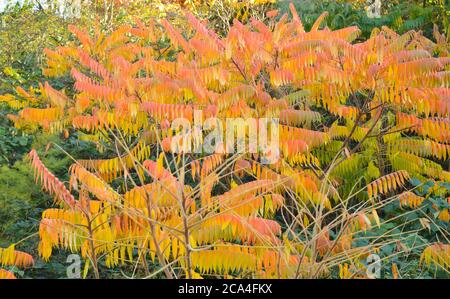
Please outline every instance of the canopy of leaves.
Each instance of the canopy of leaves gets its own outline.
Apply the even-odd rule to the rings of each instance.
[[[35,144],[27,157],[34,172],[35,181],[54,198],[55,207],[43,211],[39,226],[39,255],[46,261],[58,250],[79,252],[86,261],[86,272],[100,278],[102,267],[128,269],[126,265],[135,263],[146,277],[237,277],[282,278],[305,277],[366,277],[365,256],[379,252],[388,262],[387,276],[397,277],[407,271],[406,261],[398,256],[414,256],[417,267],[448,273],[448,239],[450,174],[447,161],[450,154],[449,56],[446,38],[434,28],[433,41],[414,30],[399,34],[386,27],[373,29],[368,39],[359,39],[361,32],[357,26],[336,29],[322,26],[327,14],[322,14],[307,27],[293,6],[289,5],[289,14],[278,18],[276,11],[268,12],[265,22],[252,18],[246,26],[237,19],[223,37],[190,14],[186,14],[185,25],[181,30],[165,19],[125,23],[112,30],[91,32],[69,25],[75,40],[52,50],[46,49],[45,75],[54,79],[70,75],[74,83],[64,89],[44,81],[37,88],[15,88],[15,93],[1,96],[0,101],[18,113],[8,114],[17,129],[31,134],[41,132],[66,138],[75,145],[88,144],[96,147],[96,152],[75,153],[74,149],[66,149],[75,159],[61,160],[69,174],[56,173],[45,158],[44,145]],[[269,127],[278,132],[282,143],[266,150],[259,148],[255,153],[225,154],[217,142],[214,153],[175,151],[173,141],[185,136],[198,145],[211,128],[180,130],[169,126],[171,121],[180,117],[193,121],[200,110],[205,118],[278,118],[281,125]],[[263,163],[270,151],[279,153],[280,159],[271,164]],[[4,259],[11,265],[15,247],[7,247]],[[246,132],[241,123],[236,130]]]

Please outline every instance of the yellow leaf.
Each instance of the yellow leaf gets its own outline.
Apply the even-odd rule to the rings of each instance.
[[[374,209],[372,209],[372,214],[375,221],[378,227],[380,227],[380,220],[376,210]]]
[[[86,260],[83,272],[83,279],[86,278],[88,273],[90,262],[89,260]]]

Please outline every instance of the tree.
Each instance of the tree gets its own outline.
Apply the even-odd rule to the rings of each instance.
[[[38,182],[54,197],[59,207],[45,211],[40,226],[40,254],[49,259],[55,247],[80,252],[96,277],[100,277],[99,262],[103,258],[108,268],[133,261],[151,277],[163,272],[166,277],[195,277],[211,275],[249,277],[325,277],[339,264],[341,277],[366,277],[364,259],[383,245],[397,241],[388,236],[357,245],[366,233],[393,220],[379,217],[384,206],[395,201],[413,208],[418,200],[408,187],[410,177],[436,180],[435,193],[449,194],[442,184],[450,181],[450,173],[444,169],[449,153],[449,82],[447,48],[413,31],[400,35],[387,28],[376,29],[367,41],[354,43],[360,31],[355,26],[333,31],[320,25],[326,14],[319,17],[307,33],[291,4],[292,21],[285,16],[275,22],[276,11],[268,14],[272,18],[268,25],[254,19],[246,26],[236,20],[223,39],[191,15],[187,13],[188,27],[182,34],[167,21],[144,23],[138,22],[138,26],[123,25],[108,35],[100,33],[94,36],[72,26],[70,30],[80,43],[46,51],[48,67],[44,71],[47,76],[60,76],[69,72],[74,80],[74,91],[65,93],[45,84],[34,94],[21,90],[19,96],[9,99],[31,106],[10,117],[18,127],[77,136],[95,143],[108,159],[76,160],[70,168],[70,181],[68,185],[60,181],[44,166],[34,149],[29,155]],[[280,135],[280,158],[276,163],[266,164],[267,153],[278,148],[260,149],[254,153],[228,153],[218,143],[213,152],[190,153],[177,142],[188,137],[196,143],[214,127],[184,130],[169,125],[179,117],[193,122],[197,110],[205,118],[277,118],[281,124],[268,128]],[[424,261],[448,268],[436,252],[449,245],[432,245],[424,251]],[[236,131],[247,132],[247,128],[239,124]],[[251,139],[249,130],[242,140]]]

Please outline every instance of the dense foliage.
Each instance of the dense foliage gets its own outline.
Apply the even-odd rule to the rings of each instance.
[[[201,22],[190,13],[175,20],[123,18],[117,25],[91,31],[73,26],[67,27],[72,34],[62,46],[45,50],[46,65],[42,72],[50,81],[15,86],[15,93],[1,95],[0,99],[16,128],[7,128],[13,138],[5,138],[4,161],[0,183],[8,196],[1,200],[2,210],[12,210],[3,219],[1,241],[14,240],[14,244],[0,251],[0,264],[12,271],[0,270],[1,277],[23,275],[16,268],[34,265],[32,256],[14,249],[29,240],[19,229],[39,230],[38,254],[45,262],[64,251],[80,253],[85,261],[83,275],[91,277],[116,277],[119,270],[132,277],[200,278],[217,277],[269,278],[370,277],[367,257],[374,253],[381,257],[383,278],[448,276],[450,248],[448,240],[450,198],[449,55],[447,38],[434,27],[431,40],[418,31],[398,28],[400,35],[386,26],[363,32],[356,26],[334,24],[326,27],[327,14],[320,14],[316,19],[303,21],[294,6],[289,5],[289,17],[270,10],[265,17],[237,20],[229,28]],[[211,152],[202,145],[210,133],[222,130],[220,122],[226,123],[227,131],[243,132],[238,139],[250,145],[252,130],[245,122],[227,123],[228,118],[280,120],[268,123],[268,130],[279,134],[279,143],[238,152],[234,146],[226,153],[223,149],[235,138],[214,139]],[[54,206],[49,208],[48,198],[39,197],[37,189],[23,190],[18,187],[32,181],[31,168],[38,184],[54,198]],[[33,134],[37,138],[24,161],[11,153],[17,148],[28,152]],[[180,118],[193,122],[193,127],[171,127],[172,122]],[[191,140],[195,150],[188,151],[181,143]],[[20,219],[29,219],[29,209],[34,223],[23,223]],[[40,273],[45,273],[44,264],[39,262]],[[18,220],[14,227],[11,214]],[[277,153],[281,159],[270,160]]]
[[[367,5],[375,1],[364,1],[326,0],[322,1],[306,0],[299,0],[294,2],[301,18],[304,22],[306,28],[310,28],[317,17],[324,11],[328,11],[328,15],[323,22],[332,29],[337,29],[355,25],[359,27],[362,32],[361,36],[368,38],[371,32],[374,27],[378,27],[387,26],[399,33],[404,33],[410,30],[422,30],[427,37],[432,37],[434,25],[438,26],[444,32],[448,34],[450,11],[450,5],[449,1],[434,0],[428,1],[382,1],[381,14],[379,18],[369,17],[367,13]],[[289,1],[280,1],[279,6],[284,13],[288,11]]]
[[[35,10],[32,4],[26,3],[23,5],[8,6],[4,11],[0,13],[0,42],[1,46],[0,55],[0,85],[1,93],[14,89],[14,86],[20,86],[34,83],[42,77],[41,70],[43,66],[44,48],[52,48],[63,44],[68,38],[68,33],[66,29],[68,22],[53,13],[48,13],[42,10]]]
[[[92,268],[95,277],[100,277],[100,263],[113,268],[135,261],[148,277],[164,273],[165,277],[233,276],[246,277],[328,277],[338,268],[340,277],[366,277],[365,260],[368,254],[383,251],[389,268],[398,275],[395,257],[413,253],[420,255],[424,265],[448,271],[448,245],[435,241],[448,238],[448,191],[449,173],[442,166],[449,156],[448,99],[448,54],[441,40],[436,44],[415,31],[399,35],[387,28],[373,32],[367,41],[352,43],[360,33],[358,27],[347,27],[339,30],[321,29],[322,14],[307,32],[292,5],[292,21],[284,17],[267,25],[255,19],[247,27],[236,20],[226,37],[220,38],[191,15],[187,15],[189,27],[182,34],[168,22],[121,26],[110,34],[91,35],[75,27],[69,28],[79,41],[46,53],[48,66],[43,72],[52,78],[70,73],[75,82],[73,94],[58,91],[46,83],[29,93],[21,89],[17,97],[8,96],[4,101],[26,107],[17,115],[10,115],[17,128],[31,132],[42,130],[67,136],[75,134],[82,140],[96,144],[100,155],[108,155],[108,159],[77,160],[70,168],[70,178],[67,185],[52,174],[33,149],[29,156],[36,178],[60,207],[44,210],[39,230],[39,253],[47,260],[55,247],[79,252],[86,260],[86,271]],[[254,154],[224,154],[218,142],[215,153],[175,153],[172,141],[181,135],[197,141],[214,128],[182,131],[166,125],[180,116],[193,121],[197,109],[206,117],[279,118],[281,125],[270,130],[279,130],[281,160],[274,164],[263,164],[267,151],[260,149]],[[397,207],[421,210],[420,215],[400,223],[395,220],[403,215]],[[432,184],[425,191],[421,182],[413,192],[410,177]],[[431,229],[433,222],[434,238],[428,240],[417,233]]]

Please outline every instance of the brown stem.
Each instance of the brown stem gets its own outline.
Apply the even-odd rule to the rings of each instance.
[[[192,278],[192,271],[191,252],[189,238],[189,230],[187,221],[187,217],[183,217],[184,233],[185,242],[186,254],[187,278],[190,279]]]
[[[151,275],[150,270],[149,272],[149,267],[144,253],[143,255],[142,253],[141,258],[141,259],[143,267],[145,274],[147,277]]]
[[[88,222],[89,239],[89,243],[91,255],[91,259],[94,271],[94,275],[96,279],[99,279],[100,277],[98,269],[98,263],[97,258],[95,252],[94,238],[93,234],[92,223],[90,219]]]
[[[182,211],[184,231],[184,238],[186,253],[187,278],[190,279],[192,278],[192,264],[191,257],[190,236],[188,220],[187,213],[187,200],[183,189],[184,183],[185,166],[183,165],[183,166],[181,170],[180,171],[180,177],[179,181],[180,185],[179,191],[180,189],[180,195],[182,207]],[[184,156],[183,158],[183,164],[184,164]]]

